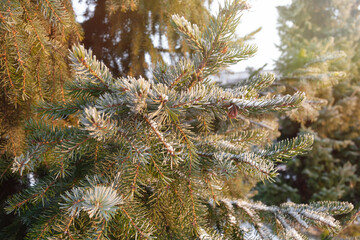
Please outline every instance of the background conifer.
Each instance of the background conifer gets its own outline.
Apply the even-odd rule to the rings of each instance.
[[[285,85],[288,93],[300,90],[306,92],[308,99],[299,110],[294,111],[280,123],[283,138],[294,136],[300,133],[310,132],[316,136],[312,151],[308,154],[300,157],[296,157],[287,164],[282,166],[284,170],[272,185],[260,186],[257,198],[269,203],[280,203],[288,199],[292,201],[305,203],[317,200],[343,200],[359,203],[359,183],[360,131],[360,112],[358,107],[360,103],[359,88],[359,52],[355,50],[359,48],[360,38],[360,22],[359,1],[353,0],[346,1],[338,0],[321,1],[309,0],[293,0],[290,6],[279,7],[279,31],[281,38],[280,50],[282,54],[277,63],[277,67],[282,75],[281,83]]]
[[[40,101],[53,101],[64,100],[65,95],[64,84],[73,77],[68,64],[68,48],[78,41],[81,36],[80,26],[75,21],[70,0],[48,0],[36,1],[10,0],[0,2],[0,124],[0,229],[3,230],[12,221],[9,215],[5,216],[3,210],[6,197],[18,191],[22,186],[27,184],[27,180],[21,181],[15,176],[11,174],[11,165],[12,159],[23,151],[25,133],[23,127],[25,121],[35,116],[31,109],[32,105]],[[13,239],[21,237],[21,225],[18,221],[14,226],[14,232],[2,239]]]
[[[197,24],[205,24],[209,14],[205,4],[209,4],[213,1],[203,0],[173,1],[153,0],[143,0],[139,1],[129,0],[96,0],[88,3],[95,5],[95,10],[87,13],[88,19],[82,25],[85,34],[85,38],[83,42],[86,48],[91,49],[96,56],[106,64],[115,76],[147,76],[151,76],[151,69],[155,67],[157,63],[166,60],[176,61],[186,53],[191,51],[184,42],[179,39],[179,35],[174,31],[170,24],[170,18],[172,14],[179,14],[185,17],[190,21]]]

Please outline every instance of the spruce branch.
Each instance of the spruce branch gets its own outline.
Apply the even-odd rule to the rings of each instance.
[[[62,5],[61,1],[51,0],[41,0],[40,3],[41,9],[44,16],[49,19],[50,22],[56,26],[56,25],[60,26],[61,30],[61,32],[64,32],[69,31],[70,26],[70,17],[68,12],[66,8]]]
[[[52,187],[56,182],[55,181],[51,179],[47,179],[47,180],[39,182],[34,186],[26,191],[22,193],[17,194],[11,197],[7,202],[7,206],[5,209],[7,213],[16,212],[20,213],[20,211],[25,209],[31,205],[35,205],[40,202],[44,205],[45,205],[46,201],[47,198],[51,197],[53,191]]]
[[[199,52],[204,52],[205,48],[202,37],[202,33],[199,28],[196,24],[192,24],[183,17],[178,16],[180,15],[174,14],[171,19],[171,23],[179,34],[183,37],[192,48]]]
[[[175,14],[172,18],[172,23],[176,30],[189,42],[190,46],[196,50],[198,55],[199,61],[191,81],[188,86],[190,90],[198,82],[202,82],[204,78],[208,77],[209,75],[217,73],[219,69],[235,63],[241,60],[248,58],[254,54],[256,50],[255,47],[247,45],[240,46],[228,46],[227,43],[234,35],[236,27],[240,21],[239,13],[248,7],[244,1],[234,1],[230,3],[226,2],[223,8],[220,9],[217,18],[212,17],[209,25],[202,33],[196,25],[192,25],[185,19]]]
[[[109,221],[119,209],[119,205],[123,204],[123,200],[118,194],[116,190],[108,186],[104,186],[98,185],[93,187],[83,188],[74,188],[71,192],[67,192],[62,196],[65,202],[62,204],[62,208],[68,212],[70,216],[76,216],[78,217],[81,211],[86,212],[89,216],[91,218],[95,217]]]
[[[169,154],[172,156],[174,156],[175,152],[174,148],[168,143],[167,142],[162,133],[158,130],[156,122],[150,119],[146,116],[143,116],[143,117],[145,121],[149,126],[155,134],[160,141],[164,146]]]
[[[47,237],[51,237],[53,231],[52,226],[60,214],[55,214],[52,212],[46,212],[46,213],[42,220],[46,223],[44,224],[37,225],[32,227],[28,235],[28,238],[31,239],[36,239],[38,240],[43,239]]]
[[[39,29],[42,29],[35,25],[38,24],[38,20],[37,22],[36,19],[32,19],[32,17],[30,14],[31,9],[29,9],[30,7],[28,4],[20,2],[21,5],[24,11],[33,31],[34,31],[39,44],[40,44],[42,50],[47,56],[49,52],[48,52],[45,46],[45,45],[49,44],[46,38],[41,37],[42,33],[40,33]]]
[[[70,96],[72,96],[76,98],[80,96],[84,96],[82,97],[89,96],[98,97],[103,94],[109,91],[107,87],[105,86],[98,86],[100,85],[95,83],[89,82],[84,82],[76,81],[76,80],[72,82],[67,82],[64,87],[68,92]]]
[[[28,99],[27,90],[26,88],[27,84],[26,84],[28,76],[28,70],[25,64],[26,54],[24,50],[23,51],[22,46],[20,43],[22,39],[21,40],[22,37],[18,30],[16,29],[15,24],[8,24],[11,22],[16,23],[16,19],[18,12],[13,12],[12,5],[9,1],[7,11],[9,19],[7,19],[6,23],[4,18],[2,18],[5,26],[9,28],[9,32],[11,32],[14,49],[14,52],[15,50],[17,56],[16,60],[19,65],[18,65],[22,72],[22,80],[21,78],[22,83],[21,85],[22,99],[24,100]]]
[[[257,91],[261,91],[270,86],[275,80],[275,75],[272,73],[267,73],[263,74],[255,75],[254,77],[242,80],[237,83],[237,87],[242,88],[240,89],[244,88],[248,91],[254,90]]]
[[[84,76],[85,79],[88,79],[89,82],[100,85],[102,87],[108,88],[111,84],[113,79],[112,75],[107,67],[103,63],[98,61],[93,55],[91,50],[85,50],[83,46],[79,45],[80,46],[73,46],[72,50],[70,53],[70,58],[73,64],[72,63],[73,68],[79,76]]]
[[[290,159],[290,158],[303,153],[310,150],[314,141],[314,136],[309,134],[305,134],[289,140],[288,139],[274,144],[265,148],[264,150],[260,151],[259,155],[275,161],[281,161],[281,159]]]
[[[90,136],[94,138],[98,141],[105,141],[112,138],[117,134],[118,134],[117,124],[118,123],[113,121],[107,116],[103,113],[98,112],[96,108],[94,107],[89,107],[84,110],[84,114],[80,120],[81,122],[84,126],[84,130],[88,131]]]
[[[234,98],[229,101],[229,105],[230,105],[229,109],[235,108],[242,113],[246,114],[255,113],[261,113],[267,111],[286,111],[294,108],[300,104],[305,98],[305,94],[298,92],[293,95],[280,96],[276,96],[272,98],[267,98],[249,99],[238,99]]]
[[[286,239],[291,238],[302,240],[306,238],[290,223],[293,219],[302,227],[307,228],[311,225],[325,225],[330,230],[334,232],[338,231],[340,228],[339,222],[332,217],[330,212],[325,213],[321,212],[316,212],[311,205],[303,204],[298,205],[291,202],[285,203],[279,207],[275,206],[267,206],[259,202],[250,202],[242,200],[237,200],[221,199],[217,205],[212,201],[208,203],[208,207],[215,209],[217,208],[225,210],[224,216],[217,216],[220,218],[225,219],[231,224],[238,224],[240,221],[240,231],[244,231],[245,236],[253,237],[257,236],[260,239],[273,239],[274,236],[271,230],[266,225],[274,227],[274,223],[268,222],[263,225],[261,215],[267,212],[272,214],[274,219],[278,220],[280,224],[278,231],[284,231]],[[353,204],[335,202],[321,203],[315,203],[316,206],[318,204],[328,210],[335,206],[340,208],[343,212],[350,212],[353,208]],[[240,214],[239,210],[243,210],[251,220],[250,223],[243,220],[244,216]]]
[[[84,97],[80,97],[76,99],[65,102],[59,103],[52,103],[44,102],[40,103],[36,110],[38,111],[40,115],[49,117],[53,119],[65,119],[74,114],[84,109],[86,106],[95,104],[90,100],[90,98],[85,96]]]
[[[249,145],[258,144],[262,142],[264,137],[266,137],[268,133],[267,131],[261,128],[257,129],[243,131],[239,131],[236,129],[228,131],[224,133],[224,140],[231,142],[233,142],[239,144],[245,144]]]
[[[213,159],[212,168],[217,169],[219,175],[224,175],[230,177],[234,176],[237,171],[236,167],[243,172],[255,177],[261,180],[269,180],[273,178],[277,175],[275,166],[273,162],[266,159],[260,157],[253,153],[248,153],[246,152],[238,154],[234,154],[220,151],[224,147],[218,147],[220,148],[219,152],[209,152],[209,150],[197,151],[197,154],[200,156]]]
[[[146,101],[149,96],[151,84],[148,81],[141,77],[139,79],[135,79],[135,78],[130,77],[128,78],[122,78],[120,82],[120,86],[124,89],[126,89],[126,91],[124,97],[126,101],[126,105],[130,110],[133,114],[142,114],[147,108],[147,101]]]
[[[125,102],[121,95],[118,93],[112,93],[114,94],[108,93],[104,93],[99,97],[95,104],[95,108],[98,109],[99,109],[100,112],[105,112],[110,115],[117,113],[124,109],[124,104]]]
[[[15,172],[19,172],[20,176],[22,176],[25,171],[33,171],[35,167],[35,161],[32,161],[32,159],[33,155],[29,153],[26,153],[26,155],[23,154],[19,156],[15,157],[15,158],[12,165],[12,171]]]
[[[351,204],[347,202],[326,201],[321,201],[317,202],[313,202],[309,204],[312,209],[317,212],[322,212],[333,215],[340,215],[349,213],[352,209],[350,208]]]

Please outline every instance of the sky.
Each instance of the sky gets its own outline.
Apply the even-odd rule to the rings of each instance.
[[[255,30],[260,27],[262,27],[261,31],[255,35],[255,39],[251,42],[258,46],[258,51],[256,55],[248,60],[243,61],[231,67],[230,70],[236,72],[244,71],[247,66],[258,68],[262,67],[266,63],[268,64],[265,69],[270,70],[274,69],[274,61],[279,57],[280,53],[275,45],[281,43],[277,32],[277,21],[278,15],[276,7],[290,4],[292,0],[250,0],[247,2],[251,5],[251,9],[243,13],[242,20],[237,29],[237,33],[239,36],[243,36]]]
[[[76,21],[81,23],[86,19],[83,16],[83,15],[85,12],[87,6],[86,1],[75,0],[71,0],[76,16]],[[90,7],[90,11],[93,11],[95,6],[96,5],[91,5]]]
[[[242,20],[237,29],[237,35],[243,36],[255,30],[260,27],[262,27],[261,31],[255,35],[255,39],[251,42],[258,46],[258,51],[256,55],[249,60],[245,60],[235,65],[230,67],[230,70],[234,72],[240,72],[245,71],[246,67],[251,66],[249,67],[259,68],[267,63],[266,70],[272,70],[274,67],[274,61],[281,55],[275,45],[281,43],[277,31],[277,21],[278,15],[276,7],[278,6],[290,4],[292,0],[248,0],[248,4],[252,7],[243,13]],[[84,5],[78,3],[78,0],[72,0],[75,11],[78,14],[77,21],[82,21],[81,13],[83,13]],[[215,3],[211,6],[211,11],[215,13],[218,8],[216,2],[222,4],[225,0],[214,0]]]

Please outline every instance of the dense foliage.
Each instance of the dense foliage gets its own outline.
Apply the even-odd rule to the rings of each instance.
[[[359,1],[353,0],[293,0],[290,6],[279,7],[279,30],[281,38],[280,50],[282,54],[277,63],[277,67],[282,75],[281,83],[286,86],[286,92],[303,91],[307,94],[308,99],[299,109],[290,113],[288,118],[284,119],[281,123],[283,137],[287,137],[310,131],[315,136],[315,140],[312,151],[305,156],[293,158],[287,165],[282,167],[283,171],[273,184],[259,187],[259,193],[256,198],[266,202],[279,203],[288,199],[304,203],[317,200],[344,200],[359,204],[360,171],[358,166],[360,154],[360,97],[359,52],[355,50],[359,48],[360,40],[360,20]]]
[[[28,239],[148,239],[152,238],[167,239],[305,239],[301,229],[318,226],[336,234],[341,228],[341,224],[332,216],[348,213],[353,207],[351,203],[329,202],[319,202],[299,205],[289,202],[276,206],[270,206],[244,199],[230,198],[224,188],[225,183],[241,174],[257,180],[267,181],[277,176],[275,162],[293,157],[310,149],[313,142],[312,135],[307,134],[279,142],[269,143],[269,129],[260,120],[266,119],[268,113],[292,110],[306,99],[303,93],[297,92],[292,95],[273,95],[264,91],[276,78],[270,74],[257,76],[241,82],[233,89],[224,89],[210,81],[209,77],[220,69],[252,56],[256,52],[253,46],[235,44],[232,39],[240,18],[239,13],[248,7],[244,1],[237,1],[227,2],[216,17],[211,17],[207,26],[198,26],[177,15],[172,15],[171,22],[174,28],[193,50],[193,54],[183,58],[173,65],[160,65],[154,69],[152,78],[113,77],[108,68],[82,46],[73,46],[71,53],[72,67],[76,75],[74,81],[67,84],[69,100],[51,103],[45,102],[37,109],[43,120],[30,120],[27,125],[27,151],[13,160],[12,170],[34,182],[27,189],[9,199],[6,209],[8,213],[16,213],[25,225]],[[63,126],[55,123],[70,119],[76,119]]]
[[[1,137],[0,141],[4,151],[17,153],[19,151],[18,134],[14,121],[18,122],[22,120],[21,113],[23,109],[27,113],[29,113],[28,105],[39,100],[47,100],[51,101],[60,99],[64,99],[64,91],[63,84],[71,78],[71,74],[67,64],[67,49],[80,38],[80,34],[79,25],[75,23],[72,8],[69,1],[42,1],[38,4],[32,1],[2,1],[0,4],[0,19],[1,23],[0,28],[0,41],[1,47],[0,52],[1,58],[0,62],[1,90],[1,110],[0,114],[1,128]],[[15,139],[11,138],[15,135]]]
[[[18,191],[28,181],[22,181],[16,176],[11,173],[12,159],[23,151],[25,133],[23,128],[24,122],[31,117],[35,117],[31,109],[32,104],[41,101],[52,101],[65,100],[64,83],[73,78],[68,63],[68,48],[78,41],[81,36],[80,26],[75,21],[72,9],[71,2],[67,0],[61,1],[46,0],[36,1],[10,0],[12,1],[0,1],[0,132],[0,229],[4,229],[13,220],[9,216],[5,216],[3,210],[6,197]],[[21,235],[21,225],[17,223],[17,232]],[[17,236],[13,233],[13,237]]]

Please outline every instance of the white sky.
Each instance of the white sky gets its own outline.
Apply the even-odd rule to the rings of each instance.
[[[253,58],[241,62],[231,67],[230,70],[234,72],[239,72],[244,71],[247,66],[258,68],[263,66],[266,63],[268,63],[266,70],[272,70],[274,66],[274,61],[278,58],[280,54],[274,44],[279,44],[279,39],[276,28],[278,15],[276,7],[282,5],[290,4],[292,0],[247,0],[251,7],[249,11],[244,12],[241,23],[238,27],[237,32],[238,36],[243,36],[255,30],[260,27],[262,27],[261,31],[255,35],[255,39],[251,42],[258,46],[258,52]],[[78,0],[72,0],[74,7],[76,13],[80,15],[83,13],[84,5],[78,3]],[[218,7],[216,3],[214,3],[211,10],[217,11]],[[225,0],[216,0],[213,2],[220,2],[221,5]],[[77,21],[82,21],[82,16],[77,17]]]
[[[266,62],[268,64],[265,69],[272,70],[274,66],[274,61],[281,55],[275,45],[280,43],[277,28],[277,21],[278,15],[276,7],[278,6],[290,4],[292,0],[247,0],[251,7],[250,10],[243,13],[242,20],[237,29],[237,35],[242,36],[255,30],[260,27],[262,27],[261,31],[255,35],[253,43],[258,46],[258,51],[256,55],[248,60],[245,60],[231,67],[230,70],[237,72],[244,71],[247,66],[258,68],[263,66]],[[219,0],[220,3],[225,0]]]
[[[81,23],[86,19],[83,16],[84,12],[85,13],[87,5],[85,0],[81,1],[82,0],[71,0],[74,10],[76,14],[76,21]],[[90,11],[94,11],[95,7],[95,5],[91,5],[90,7]]]

